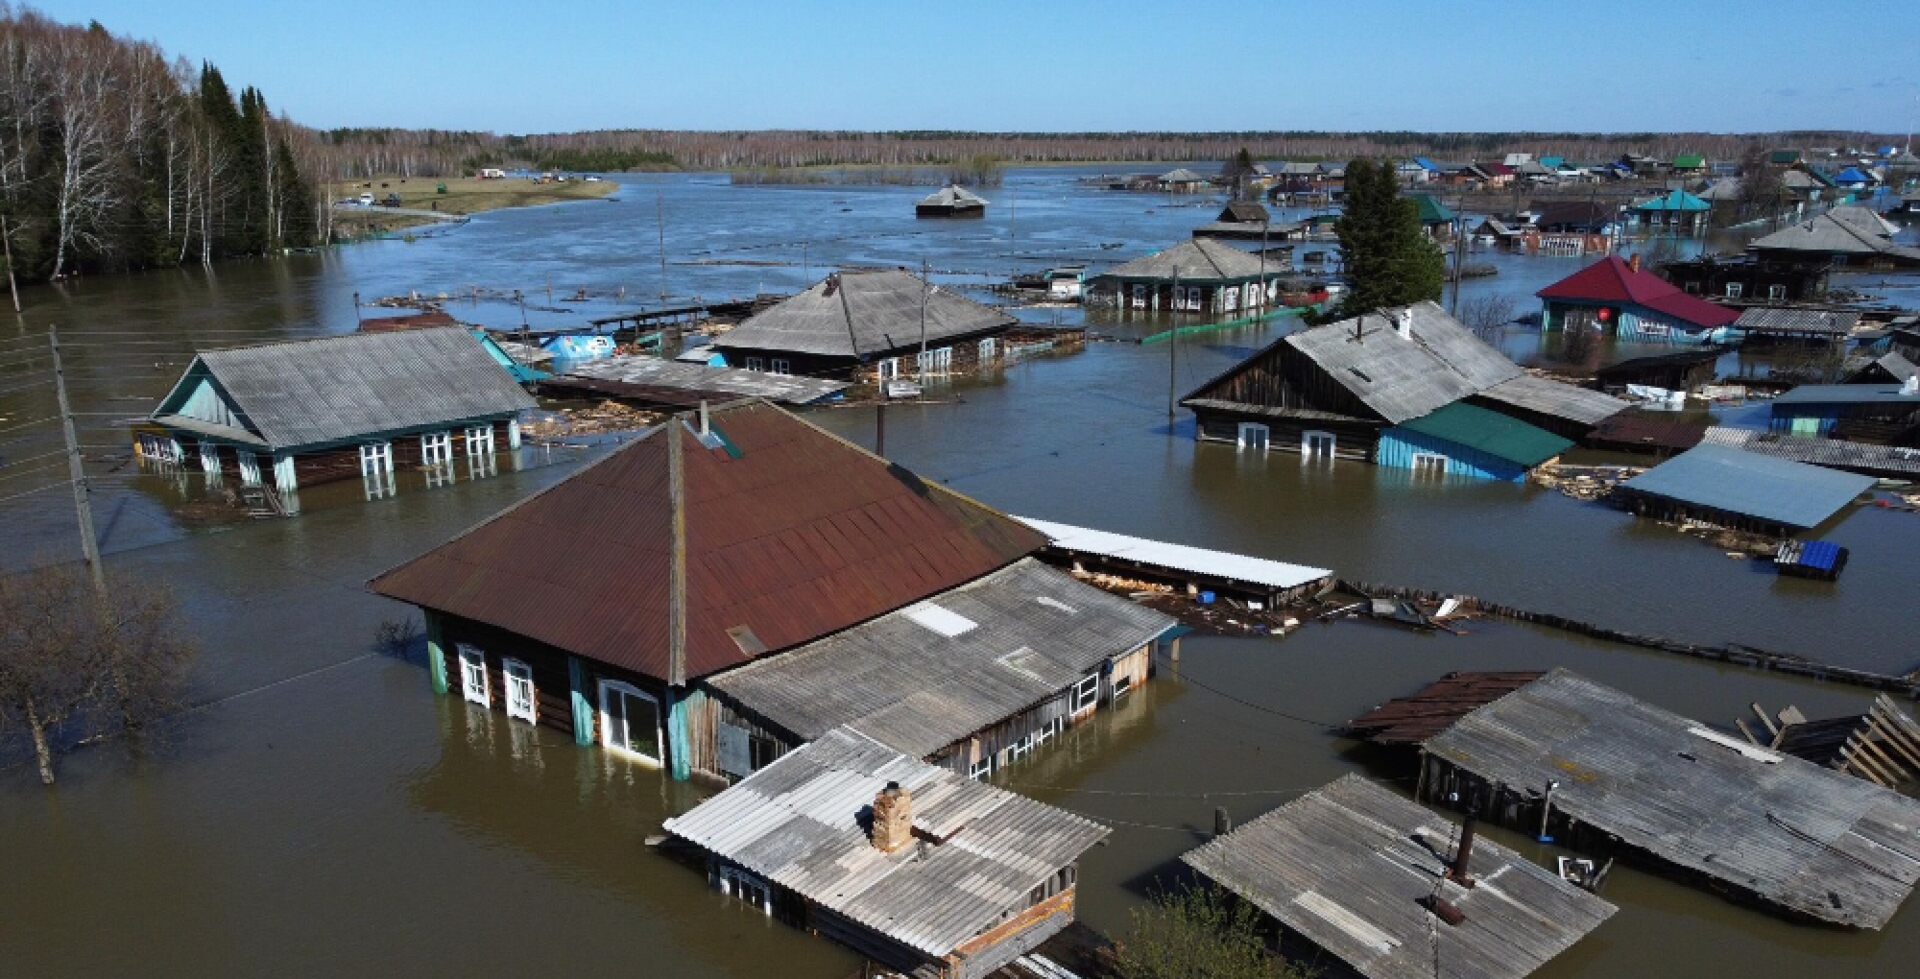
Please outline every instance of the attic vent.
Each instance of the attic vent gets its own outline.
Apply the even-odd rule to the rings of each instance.
[[[1047,596],[1038,596],[1035,600],[1040,604],[1044,605],[1069,614],[1077,614],[1077,609],[1060,601]]]
[[[920,625],[947,638],[957,637],[976,628],[976,623],[947,609],[929,603],[917,607],[905,613],[908,618]]]
[[[1373,383],[1373,379],[1363,371],[1356,367],[1349,367],[1348,370],[1355,376],[1364,382],[1369,383]]]
[[[744,654],[753,658],[766,652],[766,647],[749,626],[739,625],[726,630],[727,634]]]

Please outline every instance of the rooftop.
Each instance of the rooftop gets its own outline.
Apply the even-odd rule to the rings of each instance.
[[[1467,715],[1446,731],[1426,741],[1423,749],[1486,780],[1509,786],[1542,786],[1556,780],[1555,811],[1620,838],[1623,843],[1802,915],[1851,927],[1880,928],[1891,919],[1920,876],[1920,803],[1854,777],[1760,748],[1559,668],[1543,678]]]
[[[1739,317],[1737,312],[1687,294],[1650,271],[1636,270],[1625,260],[1617,256],[1608,256],[1539,291],[1536,295],[1543,299],[1586,302],[1631,304],[1646,308],[1701,329],[1711,329],[1731,324]]]
[[[1802,385],[1791,389],[1775,397],[1772,402],[1775,406],[1812,404],[1825,405],[1837,405],[1879,403],[1908,403],[1920,407],[1920,393],[1908,393],[1902,384],[1886,383],[1882,384],[1844,384]]]
[[[1470,979],[1518,979],[1529,974],[1591,932],[1613,914],[1616,908],[1484,836],[1475,841],[1467,869],[1482,885],[1469,889],[1444,878],[1454,848],[1455,829],[1448,821],[1361,776],[1351,774],[1256,819],[1184,855],[1182,860],[1370,979],[1431,979],[1437,959],[1446,963],[1445,975]],[[1436,894],[1465,914],[1459,925],[1442,924],[1421,902]]]
[[[1624,489],[1802,529],[1815,527],[1839,512],[1874,485],[1874,479],[1762,455],[1722,445],[1704,443],[1620,484]]]
[[[914,274],[898,270],[837,273],[749,318],[714,342],[716,349],[805,353],[823,356],[861,358],[916,346],[923,337],[934,345],[1015,325],[1015,317],[960,296],[947,287],[931,286]]]
[[[578,389],[643,399],[660,404],[692,407],[704,400],[716,403],[746,397],[759,397],[779,403],[802,405],[827,399],[847,389],[849,382],[710,366],[649,356],[617,356],[579,364],[563,375],[546,381],[546,386]]]
[[[1027,517],[1014,516],[1018,520],[1046,536],[1053,547],[1062,550],[1096,555],[1280,589],[1289,589],[1332,577],[1333,571],[1202,548],[1135,537]]]
[[[947,207],[985,207],[989,201],[958,185],[950,185],[918,201],[918,206]]]
[[[1557,456],[1574,446],[1571,441],[1498,412],[1456,401],[1424,416],[1401,423],[1400,428],[1448,441],[1524,467],[1534,466]]]
[[[873,930],[933,957],[945,956],[996,925],[1037,886],[1109,834],[1107,829],[1086,819],[908,757],[859,734],[839,728],[787,754],[681,816],[666,821],[664,829]],[[891,781],[911,792],[915,843],[889,854],[871,845],[861,815]]]
[[[1869,444],[1836,439],[1757,431],[1716,426],[1706,430],[1701,438],[1708,443],[1732,447],[1756,454],[1839,470],[1886,477],[1920,478],[1920,449]]]
[[[1856,310],[1833,310],[1781,307],[1753,307],[1741,311],[1733,325],[1740,330],[1757,333],[1819,333],[1843,336],[1851,332],[1861,319],[1861,313]]]
[[[1220,242],[1200,238],[1182,242],[1156,253],[1133,260],[1107,270],[1100,278],[1171,280],[1176,278],[1187,283],[1227,282],[1255,279],[1265,270],[1274,271],[1256,256]]]
[[[1673,190],[1667,194],[1635,205],[1635,210],[1651,212],[1702,212],[1710,210],[1711,206],[1708,202],[1683,190]],[[1681,163],[1676,166],[1686,166]]]

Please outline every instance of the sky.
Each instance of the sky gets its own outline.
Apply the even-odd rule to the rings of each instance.
[[[1606,2],[1403,0],[971,0],[938,4],[785,0],[599,0],[334,0],[315,4],[276,0],[39,0],[39,10],[64,22],[97,20],[116,35],[153,41],[170,55],[216,63],[232,86],[256,85],[274,109],[312,127],[387,126],[531,133],[600,129],[958,129],[1003,131],[1308,130],[1731,132],[1825,129],[1906,132],[1920,112],[1920,75],[1909,56],[1871,44],[1871,27],[1844,29],[1800,0],[1610,0]]]

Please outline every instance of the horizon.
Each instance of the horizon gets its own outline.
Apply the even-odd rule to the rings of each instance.
[[[1604,8],[1522,9],[1476,0],[1440,16],[1407,0],[1296,9],[1258,19],[1224,0],[1196,0],[1171,18],[1160,5],[1063,0],[1046,6],[986,0],[959,16],[934,8],[900,9],[866,0],[817,11],[754,0],[684,9],[583,9],[552,3],[536,13],[495,0],[417,3],[400,12],[365,0],[281,10],[227,0],[204,0],[187,11],[125,0],[63,0],[34,8],[62,23],[96,22],[118,37],[155,43],[169,58],[216,64],[232,85],[258,87],[275,111],[313,129],[423,129],[529,135],[602,131],[1073,134],[1259,133],[1600,135],[1853,133],[1883,136],[1910,133],[1920,112],[1920,83],[1864,58],[1851,36],[1809,30],[1800,4],[1711,0],[1674,25],[1667,5],[1629,0]]]

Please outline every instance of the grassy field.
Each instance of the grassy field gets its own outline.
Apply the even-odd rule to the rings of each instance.
[[[386,178],[330,184],[328,188],[329,200],[340,201],[371,192],[380,201],[390,194],[399,194],[402,207],[436,211],[451,215],[464,215],[502,208],[537,206],[567,201],[603,198],[613,193],[619,185],[609,180],[590,182],[572,180],[562,183],[537,184],[522,178],[483,180],[476,178]],[[379,207],[335,211],[335,222],[350,234],[399,230],[431,223],[430,218],[394,214]]]

